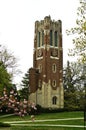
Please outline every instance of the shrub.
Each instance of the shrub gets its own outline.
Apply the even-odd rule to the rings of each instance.
[[[0,122],[0,127],[10,127],[11,125],[7,123]]]

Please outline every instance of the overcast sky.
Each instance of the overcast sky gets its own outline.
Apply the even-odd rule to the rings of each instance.
[[[69,28],[74,27],[77,16],[76,14],[77,8],[79,5],[79,0],[0,0],[0,44],[4,45],[10,50],[13,52],[14,52],[14,56],[18,58],[19,60],[18,62],[20,70],[23,72],[21,76],[19,74],[19,76],[17,75],[14,80],[14,83],[18,83],[21,81],[21,77],[26,73],[29,68],[33,66],[33,53],[34,35],[34,24],[36,20],[43,20],[45,16],[49,16],[50,15],[52,20],[62,20],[63,41],[64,58],[64,62],[68,59],[70,59],[67,56],[68,48],[72,48],[72,44],[70,36],[67,36],[65,31],[67,30],[65,29],[71,29]]]

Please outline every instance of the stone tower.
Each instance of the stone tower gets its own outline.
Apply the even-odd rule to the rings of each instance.
[[[56,21],[52,21],[50,16],[47,16],[43,19],[45,20],[37,21],[35,23],[35,29],[34,42],[33,61],[33,68],[30,68],[29,72],[30,84],[30,94],[29,99],[37,104],[41,105],[44,108],[50,108],[54,109],[59,108],[63,108],[64,106],[64,100],[63,81],[63,57],[62,38],[62,24],[60,20]]]

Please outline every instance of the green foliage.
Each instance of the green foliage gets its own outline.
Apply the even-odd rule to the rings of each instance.
[[[19,93],[22,100],[25,99],[29,100],[28,99],[29,93],[29,69],[26,74],[25,72],[25,75],[22,80],[22,85],[21,83],[22,88],[23,89],[19,90]]]
[[[2,93],[2,91],[5,86],[8,90],[9,92],[9,89],[13,86],[12,83],[12,79],[16,71],[17,64],[17,60],[13,55],[11,52],[9,52],[5,46],[0,45],[0,96]],[[17,72],[18,74],[18,71]]]
[[[0,63],[1,61],[4,65],[4,66],[6,69],[10,74],[10,75],[12,79],[15,74],[19,74],[20,72],[17,68],[18,66],[17,61],[17,57],[16,59],[12,52],[8,50],[5,46],[0,45]]]
[[[28,100],[28,86],[27,88],[23,88],[20,90],[19,91],[20,98],[21,100],[25,99]]]
[[[72,30],[67,30],[67,33],[68,35],[73,34],[74,35],[75,33],[75,38],[73,40],[74,47],[75,48],[71,49],[70,48],[69,55],[75,56],[76,54],[78,57],[79,62],[86,62],[86,0],[80,0],[80,7],[78,7],[77,12],[76,27],[72,28],[70,29]]]
[[[7,123],[0,122],[0,127],[10,127],[11,125]]]
[[[1,61],[0,63],[0,94],[2,94],[3,88],[6,87],[10,88],[12,86],[11,81],[11,76],[7,71],[3,63]]]
[[[83,79],[85,76],[82,71],[82,66],[81,64],[73,63],[69,63],[68,61],[67,65],[68,66],[64,68],[63,76],[64,82],[64,107],[69,110],[80,109],[84,109],[84,90]]]
[[[4,65],[6,69],[10,68],[8,69],[15,69],[13,68],[17,67],[17,60],[14,56],[12,52],[9,52],[7,48],[4,46],[0,46],[0,61],[3,62]]]

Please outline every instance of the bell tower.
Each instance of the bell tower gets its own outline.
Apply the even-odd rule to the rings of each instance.
[[[38,104],[45,108],[63,108],[64,106],[64,100],[63,81],[63,57],[62,38],[62,23],[60,20],[56,21],[52,21],[50,16],[47,16],[43,19],[45,20],[37,21],[35,23],[35,28],[34,43],[33,62],[33,68],[30,68],[29,72],[30,76],[30,94],[29,99],[37,104]]]

